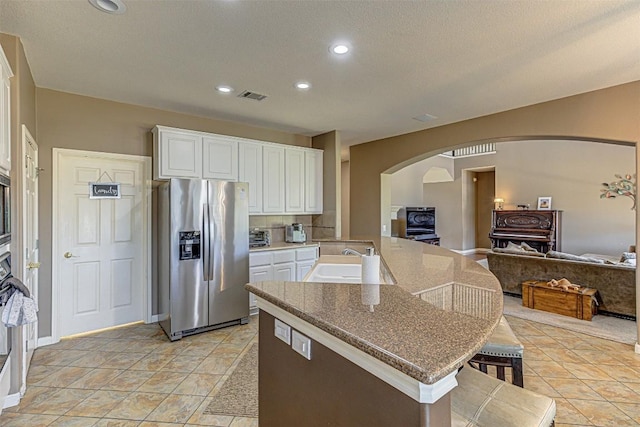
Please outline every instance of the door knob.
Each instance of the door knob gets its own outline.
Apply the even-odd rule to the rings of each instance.
[[[75,256],[70,252],[65,252],[64,255],[64,257],[68,259],[68,258],[77,257],[79,256]]]
[[[32,269],[36,269],[40,267],[40,262],[29,262],[27,266],[27,268],[31,270]]]

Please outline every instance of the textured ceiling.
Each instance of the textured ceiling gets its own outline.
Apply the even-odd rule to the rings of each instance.
[[[84,95],[310,135],[339,129],[345,146],[428,128],[640,79],[640,1],[603,0],[339,1],[246,1],[124,0],[128,11],[121,16],[101,13],[84,0],[56,1],[0,0],[0,32],[20,36],[37,86]],[[352,51],[343,58],[329,54],[329,46],[340,39],[352,44]],[[258,102],[235,97],[242,89],[269,95],[266,100]],[[294,82],[303,79],[313,84],[311,90],[302,93],[294,88]],[[237,89],[235,94],[221,95],[213,88],[222,83]],[[411,118],[426,113],[438,118],[425,124]]]

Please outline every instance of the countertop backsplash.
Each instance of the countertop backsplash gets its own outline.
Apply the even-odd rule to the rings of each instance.
[[[259,216],[251,215],[249,218],[249,225],[251,229],[257,228],[264,230],[269,230],[271,233],[271,243],[276,243],[285,242],[285,226],[294,223],[301,223],[306,233],[307,241],[310,242],[313,234],[312,219],[312,215],[276,215],[272,216],[260,215]]]

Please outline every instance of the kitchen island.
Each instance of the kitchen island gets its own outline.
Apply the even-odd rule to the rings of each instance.
[[[320,253],[339,253],[340,247],[373,244],[380,255],[382,268],[392,277],[394,284],[380,286],[341,283],[263,282],[246,285],[247,289],[256,295],[260,312],[259,398],[261,427],[289,425],[401,426],[450,426],[450,392],[457,384],[455,377],[458,369],[482,347],[499,321],[502,313],[502,294],[500,284],[491,273],[469,258],[439,247],[403,239],[378,237],[373,239],[346,241],[320,241]]]

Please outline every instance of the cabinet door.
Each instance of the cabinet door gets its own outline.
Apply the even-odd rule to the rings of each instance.
[[[297,262],[296,265],[296,281],[302,281],[305,276],[312,268],[315,263],[315,261],[304,261],[302,262]]]
[[[323,213],[323,151],[310,150],[305,152],[305,205],[304,209],[306,213]]]
[[[305,188],[304,163],[304,151],[299,149],[285,149],[285,211],[289,213],[302,213],[304,210],[305,200],[304,192]]]
[[[254,283],[264,281],[269,281],[273,280],[273,269],[271,265],[267,266],[251,267],[249,270],[249,275],[250,283]]]
[[[231,138],[217,137],[208,137],[203,137],[202,146],[202,168],[203,178],[217,179],[231,181],[238,181],[238,141]]]
[[[278,281],[295,281],[296,279],[295,262],[288,262],[290,263],[274,264],[273,269],[273,280]]]
[[[284,148],[268,145],[263,145],[263,212],[268,213],[283,213],[285,205],[284,153]]]
[[[273,269],[271,265],[264,266],[252,267],[249,270],[249,278],[250,283],[254,283],[264,281],[269,281],[273,280]],[[255,294],[249,293],[249,306],[251,314],[255,314],[257,307],[256,299]]]
[[[202,178],[202,137],[197,134],[190,134],[187,132],[178,132],[160,129],[153,133],[156,138],[156,143],[154,144],[156,161],[156,170],[154,171],[156,179],[168,179],[173,177],[184,178]]]
[[[10,88],[9,77],[4,70],[4,68],[0,67],[0,168],[4,169],[5,174],[9,172],[11,168],[11,152],[10,123]]]
[[[262,189],[263,173],[263,152],[262,144],[243,141],[239,141],[239,168],[238,173],[239,177],[239,181],[249,183],[249,189],[248,203],[250,214],[257,214],[262,213],[263,207],[263,193]]]

